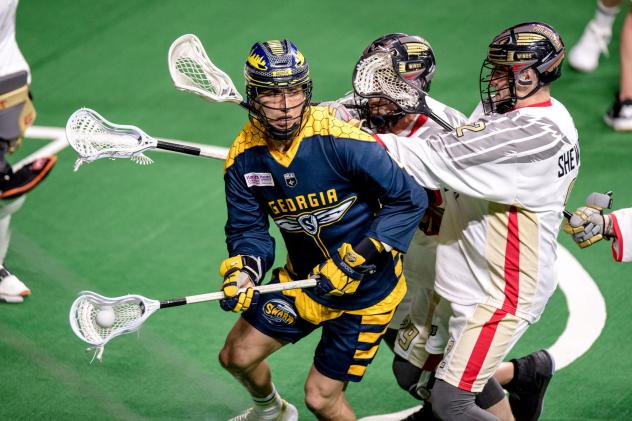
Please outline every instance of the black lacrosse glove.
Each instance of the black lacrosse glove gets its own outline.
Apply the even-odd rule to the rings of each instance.
[[[30,191],[42,182],[51,171],[57,160],[57,156],[50,156],[50,157],[39,159],[26,165],[14,172],[8,163],[4,162],[0,165],[0,199],[15,199]]]

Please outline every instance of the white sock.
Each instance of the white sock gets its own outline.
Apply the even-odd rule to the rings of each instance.
[[[259,412],[271,413],[275,413],[281,410],[282,406],[282,402],[281,398],[276,389],[276,387],[272,384],[272,393],[264,398],[260,398],[252,397],[255,404],[256,410]]]
[[[599,27],[611,29],[614,23],[616,17],[620,9],[620,6],[607,7],[603,4],[601,0],[597,0],[597,9],[593,20]]]

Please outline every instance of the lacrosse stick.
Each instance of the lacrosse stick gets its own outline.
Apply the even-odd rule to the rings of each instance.
[[[102,158],[128,158],[137,163],[143,165],[151,164],[153,160],[145,155],[144,151],[150,149],[161,149],[184,154],[224,160],[227,156],[223,148],[213,147],[198,147],[177,142],[161,140],[152,137],[139,128],[131,125],[120,125],[109,122],[95,111],[87,108],[81,108],[71,115],[66,126],[66,138],[71,147],[78,153],[79,157],[75,163],[75,172],[84,163],[89,163]]]
[[[73,303],[70,310],[69,319],[72,330],[81,340],[89,344],[96,351],[95,356],[98,360],[102,359],[105,345],[115,337],[138,330],[145,321],[156,311],[160,309],[222,299],[226,297],[222,291],[160,301],[133,294],[112,298],[106,297],[90,291],[83,291]],[[254,287],[255,290],[262,294],[290,289],[297,289],[314,287],[317,283],[316,278],[289,282],[272,284]],[[100,311],[113,312],[113,319],[108,325],[100,324],[98,315]]]
[[[391,56],[388,52],[379,51],[360,60],[355,69],[353,76],[353,86],[356,93],[362,97],[367,98],[381,97],[389,99],[401,108],[405,113],[426,115],[447,130],[452,131],[452,127],[429,108],[425,102],[426,93],[410,84],[394,69],[395,65]]]
[[[175,86],[179,90],[195,94],[211,102],[233,102],[247,109],[251,109],[243,100],[229,76],[215,65],[209,58],[199,38],[191,33],[179,37],[172,44],[168,53],[168,65],[171,78]]]

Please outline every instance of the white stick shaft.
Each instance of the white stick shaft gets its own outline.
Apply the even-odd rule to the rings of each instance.
[[[263,294],[271,292],[276,292],[291,289],[297,289],[313,287],[317,284],[317,279],[306,279],[296,281],[280,283],[258,286],[253,288]],[[220,291],[212,293],[202,294],[185,297],[187,304],[218,300],[225,298],[224,293]],[[244,289],[240,291],[246,290]]]

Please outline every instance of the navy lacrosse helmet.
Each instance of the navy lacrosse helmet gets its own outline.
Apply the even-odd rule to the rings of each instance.
[[[372,42],[364,51],[358,62],[379,51],[385,51],[391,54],[395,71],[409,83],[425,92],[429,92],[430,84],[435,72],[436,66],[435,56],[430,43],[420,36],[401,33],[392,33],[383,36]],[[387,114],[375,114],[370,108],[366,99],[356,97],[356,104],[360,110],[361,118],[367,122],[370,128],[378,132],[389,131],[405,114],[401,109]],[[390,99],[385,95],[384,99]]]
[[[526,22],[508,28],[495,37],[489,46],[487,56],[482,64],[480,80],[481,99],[486,113],[506,113],[514,108],[518,99],[524,99],[534,94],[542,87],[550,84],[561,76],[562,63],[565,55],[565,46],[560,35],[554,28],[547,24],[538,22]],[[516,92],[516,84],[527,87],[534,83],[530,81],[525,81],[520,75],[528,69],[533,69],[538,77],[538,82],[528,94],[519,97]],[[508,89],[508,95],[497,95],[500,91],[491,83],[508,76],[508,84],[501,84],[500,90]]]
[[[249,118],[254,125],[273,139],[280,140],[291,140],[303,125],[305,112],[311,100],[312,86],[308,63],[304,56],[290,40],[271,40],[255,43],[250,50],[244,69],[248,104],[250,108]],[[266,116],[262,108],[269,108],[257,100],[260,95],[266,93],[282,93],[289,90],[295,92],[296,88],[304,93],[304,99],[299,105],[301,109],[301,116],[300,121],[290,127],[281,129],[272,125],[270,120]],[[287,112],[290,108],[284,107],[275,109]]]

